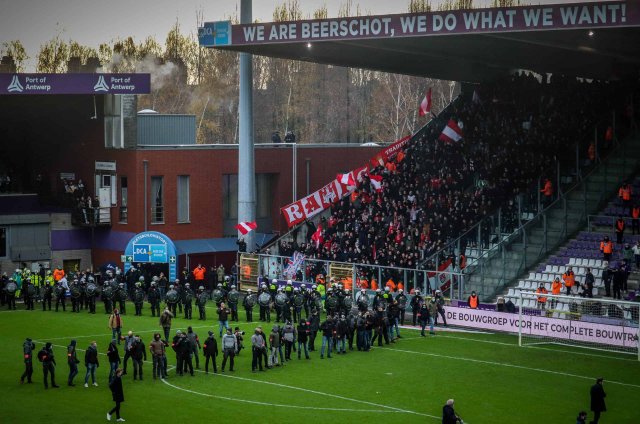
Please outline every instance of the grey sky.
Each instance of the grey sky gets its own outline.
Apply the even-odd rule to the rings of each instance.
[[[161,43],[177,18],[184,32],[195,32],[196,24],[196,11],[202,10],[206,21],[222,20],[236,13],[240,0],[111,0],[107,1],[85,0],[0,0],[0,43],[11,40],[18,39],[22,41],[30,57],[27,71],[33,72],[35,67],[35,57],[40,45],[61,32],[63,39],[77,41],[82,44],[96,48],[101,43],[110,41],[119,37],[133,36],[136,41],[141,41],[148,36],[153,36]],[[362,10],[374,14],[402,13],[406,11],[408,0],[352,0],[352,5],[359,4]],[[305,15],[309,15],[322,4],[326,4],[330,17],[337,16],[340,5],[349,0],[298,0]],[[273,9],[283,0],[253,0],[253,17],[262,21],[271,21]],[[533,0],[529,4],[569,3],[569,1],[553,0]],[[475,0],[476,4],[486,5],[491,0]],[[433,0],[431,4],[438,4],[440,0]]]

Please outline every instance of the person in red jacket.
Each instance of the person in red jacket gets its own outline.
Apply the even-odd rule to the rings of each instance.
[[[623,242],[624,237],[624,233],[626,226],[624,219],[622,217],[618,217],[618,218],[615,223],[615,230],[618,244],[622,244]]]
[[[640,206],[637,204],[631,208],[632,228],[632,235],[639,234],[640,234]]]

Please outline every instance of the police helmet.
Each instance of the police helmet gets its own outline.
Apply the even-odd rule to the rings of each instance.
[[[295,292],[299,292],[300,289],[296,287],[294,287],[293,291]]]
[[[277,283],[277,279],[273,278],[275,279],[272,279],[271,283],[276,284]]]
[[[317,289],[317,285],[313,284],[312,287],[313,290]]]
[[[261,286],[261,288],[265,288],[266,290],[267,286],[264,282]]]
[[[403,293],[403,289],[399,289],[398,291],[401,295]]]
[[[156,282],[154,281],[151,282],[151,287],[155,287],[156,286]]]
[[[360,292],[361,290],[361,293],[366,293],[366,289],[365,288],[361,288]]]
[[[190,287],[190,285],[191,284],[187,283],[186,282],[185,287],[189,288],[187,287]]]
[[[95,280],[93,276],[89,276],[88,279],[89,282],[94,282]]]
[[[170,285],[169,288],[170,289],[174,289],[174,285]]]
[[[141,287],[143,285],[139,282],[138,282],[134,285],[137,287]]]
[[[340,289],[344,287],[343,286],[340,282],[338,285],[338,289],[339,287]]]
[[[21,273],[21,270],[20,269],[16,269],[15,272],[16,273]]]
[[[203,286],[199,286],[198,289],[198,290],[202,290],[200,291],[204,290],[204,287]]]
[[[119,287],[124,287],[124,283],[119,283]]]
[[[231,289],[236,289],[236,287],[237,286],[233,285],[232,284]]]
[[[181,330],[177,330],[176,333],[176,335],[181,335],[182,333],[182,331]]]
[[[222,286],[221,282],[220,284],[219,282],[217,285],[217,288],[221,288]]]
[[[350,294],[350,290],[348,289],[346,289],[345,292],[345,294]]]
[[[47,275],[52,275],[52,271],[50,270],[48,270],[47,273]]]
[[[157,276],[153,276],[152,279],[152,281],[158,281],[159,279],[159,277]]]
[[[329,293],[333,291],[333,290],[331,287],[327,289],[328,294]]]
[[[292,285],[292,280],[288,279],[286,284],[288,285]]]
[[[252,290],[251,289],[247,289],[247,293],[252,293]]]
[[[278,287],[277,290],[277,292],[282,292],[282,288]]]
[[[376,293],[380,293],[382,291],[380,289],[376,289]]]
[[[301,283],[301,288],[304,289],[306,289],[306,285],[303,283],[302,285]]]
[[[230,279],[230,277],[229,276],[225,276],[224,279],[225,281],[229,281]]]
[[[143,282],[144,281],[144,277],[142,276],[140,276],[139,279],[139,281]]]
[[[385,287],[385,291],[390,291],[390,287],[386,286],[388,287]]]
[[[180,283],[180,281],[177,277],[174,281],[176,283]]]

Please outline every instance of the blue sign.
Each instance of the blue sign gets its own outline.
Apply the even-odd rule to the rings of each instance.
[[[26,95],[33,94],[42,95],[65,94],[150,94],[150,74],[107,74],[85,73],[59,74],[41,73],[18,73],[16,74],[0,74],[0,95]]]
[[[172,240],[162,233],[153,231],[149,231],[140,233],[133,237],[127,245],[124,254],[126,261],[124,264],[125,273],[132,265],[132,263],[167,263],[169,267],[169,280],[174,281],[177,277],[177,272],[176,247]]]
[[[199,45],[204,47],[225,46],[232,44],[232,25],[231,21],[220,21],[218,22],[205,22],[203,27],[198,28]]]

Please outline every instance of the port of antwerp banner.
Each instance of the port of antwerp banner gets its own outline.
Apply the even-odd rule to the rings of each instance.
[[[342,183],[337,178],[331,182],[315,192],[293,203],[281,208],[281,212],[284,216],[287,223],[288,227],[292,227],[316,215],[330,207],[332,203],[336,202],[352,192],[356,188]],[[383,162],[395,156],[406,143],[410,140],[411,136],[405,136],[388,146],[375,156],[372,162],[382,161]],[[368,173],[369,167],[366,165],[353,171],[353,177],[357,182],[361,182],[364,176]]]

